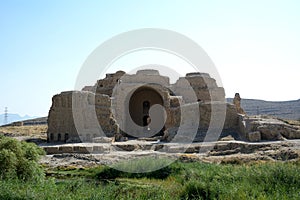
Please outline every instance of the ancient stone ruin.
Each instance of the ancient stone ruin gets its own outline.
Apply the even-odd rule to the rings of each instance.
[[[174,84],[170,84],[169,77],[163,76],[156,70],[141,70],[134,74],[127,74],[122,71],[118,71],[112,74],[107,74],[105,78],[100,80],[93,86],[86,86],[80,91],[66,91],[52,97],[52,105],[49,112],[47,138],[48,142],[105,142],[126,140],[128,138],[158,138],[165,141],[179,142],[200,141],[211,141],[231,135],[235,139],[243,140],[258,141],[264,137],[265,129],[255,125],[255,120],[246,117],[244,112],[240,105],[241,98],[237,93],[233,104],[226,103],[224,89],[218,86],[215,79],[206,73],[189,73],[184,77],[180,77]],[[299,137],[294,134],[292,137]],[[214,135],[219,132],[220,134]]]
[[[236,93],[234,99],[233,100],[233,104],[234,104],[236,108],[238,113],[241,114],[245,114],[245,113],[242,107],[241,106],[241,98],[239,93]]]

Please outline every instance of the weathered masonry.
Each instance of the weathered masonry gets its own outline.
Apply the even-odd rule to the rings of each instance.
[[[122,71],[118,71],[112,74],[107,74],[105,78],[100,80],[93,86],[86,86],[80,91],[73,91],[63,92],[54,96],[52,100],[52,105],[49,112],[48,121],[48,142],[90,142],[100,137],[114,137],[118,135],[137,138],[140,137],[150,137],[164,135],[167,130],[169,137],[174,137],[180,129],[180,127],[184,127],[194,129],[197,133],[194,140],[198,141],[202,141],[208,129],[215,125],[210,122],[223,114],[225,120],[221,127],[223,135],[230,134],[236,137],[244,137],[241,130],[240,117],[235,106],[225,102],[225,93],[223,88],[218,86],[215,79],[206,73],[189,73],[184,77],[179,78],[174,84],[170,84],[169,77],[163,76],[156,70],[141,70],[134,74],[127,74]]]

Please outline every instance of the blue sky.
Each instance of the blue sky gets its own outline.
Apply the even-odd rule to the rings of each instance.
[[[300,71],[300,1],[213,1],[179,1],[173,0],[167,1],[66,1],[36,1],[6,0],[0,2],[0,61],[1,83],[0,114],[7,105],[10,113],[28,114],[34,116],[46,116],[51,105],[52,96],[62,91],[74,89],[75,81],[81,66],[90,53],[103,42],[118,34],[135,29],[146,28],[159,28],[172,30],[185,35],[199,44],[204,49],[214,62],[220,74],[227,97],[233,97],[235,92],[240,92],[242,97],[277,101],[299,99]],[[126,70],[123,65],[120,69]]]

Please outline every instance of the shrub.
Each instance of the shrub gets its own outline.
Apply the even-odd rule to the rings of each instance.
[[[44,172],[40,166],[37,162],[40,156],[44,154],[43,150],[34,144],[30,144],[25,142],[20,142],[15,139],[6,137],[0,137],[0,179],[13,179],[17,178],[18,179],[27,181],[28,180],[34,180],[36,181],[42,179],[44,176]]]
[[[5,178],[12,178],[16,176],[16,167],[18,163],[18,160],[14,152],[10,151],[6,149],[2,149],[1,151],[0,149],[0,173],[1,171],[0,177]]]

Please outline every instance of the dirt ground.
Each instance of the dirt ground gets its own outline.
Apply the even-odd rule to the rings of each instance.
[[[38,141],[41,147],[50,146],[79,146],[92,146],[96,145],[101,147],[103,151],[96,153],[63,153],[50,155],[46,155],[41,158],[40,163],[49,168],[66,167],[73,167],[77,168],[101,165],[110,165],[124,161],[128,161],[143,158],[150,158],[180,160],[186,162],[195,161],[213,163],[234,163],[265,162],[276,162],[296,161],[300,160],[300,140],[291,140],[267,142],[248,143],[241,141],[236,141],[232,138],[226,139],[226,141],[220,141],[212,143],[202,144],[204,143],[182,144],[162,143],[158,141],[145,141],[135,140],[124,142],[109,143],[71,144],[46,144],[46,137],[47,125],[38,125],[36,126],[18,126],[0,127],[0,134],[16,138],[20,140]],[[164,146],[166,150],[162,150]]]
[[[180,152],[184,145],[180,144],[164,144],[169,147],[164,151],[153,148],[143,149],[143,144],[139,141],[135,141],[130,143],[105,145],[106,150],[101,153],[88,153],[84,154],[74,153],[64,153],[44,156],[41,160],[40,163],[50,168],[65,167],[69,167],[71,166],[77,168],[91,167],[99,165],[111,165],[120,163],[126,161],[141,159],[163,159],[180,160],[186,162],[193,162],[222,163],[239,164],[255,162],[290,162],[299,161],[300,157],[300,140],[292,140],[288,141],[280,141],[268,142],[250,143],[238,141],[221,141],[214,143],[205,144],[199,143],[194,143],[185,149],[185,152]],[[203,152],[199,152],[199,147],[203,148],[203,144],[205,146]],[[131,148],[130,145],[135,145],[135,149]]]

